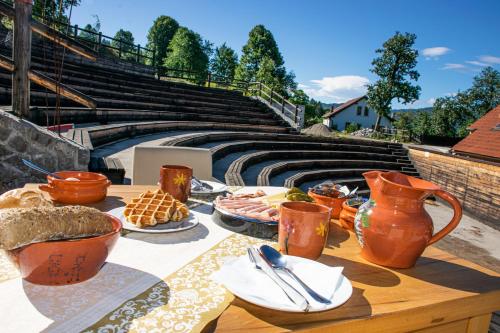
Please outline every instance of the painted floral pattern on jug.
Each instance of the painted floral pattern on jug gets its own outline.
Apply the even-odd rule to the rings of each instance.
[[[366,202],[360,206],[354,220],[354,227],[357,238],[359,243],[362,248],[364,245],[363,233],[362,228],[368,228],[370,225],[370,215],[373,209],[376,205],[375,200],[371,199]]]

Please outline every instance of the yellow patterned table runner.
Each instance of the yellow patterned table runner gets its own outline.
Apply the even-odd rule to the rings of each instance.
[[[234,234],[220,242],[209,250],[160,282],[154,285],[139,295],[125,302],[116,309],[103,317],[96,323],[84,330],[84,332],[162,332],[166,331],[179,332],[199,332],[209,323],[220,315],[233,299],[233,295],[222,286],[210,279],[210,275],[219,269],[228,258],[244,255],[248,246],[259,245],[269,242],[263,240],[238,234]]]

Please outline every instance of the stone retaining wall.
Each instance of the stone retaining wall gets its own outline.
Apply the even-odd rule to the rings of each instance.
[[[409,151],[409,155],[415,167],[418,171],[422,178],[433,182],[439,185],[442,189],[447,191],[456,196],[461,203],[465,211],[474,216],[482,220],[490,222],[496,225],[500,225],[500,165],[490,162],[484,162],[432,151],[428,151],[414,147],[410,147]]]
[[[0,110],[0,193],[12,188],[21,187],[25,184],[31,182],[46,182],[46,176],[35,171],[33,172],[22,164],[21,158],[30,160],[49,170],[57,171],[64,170],[87,170],[90,158],[90,154],[89,150],[77,144],[43,128],[24,120],[21,120],[15,116],[6,112]]]

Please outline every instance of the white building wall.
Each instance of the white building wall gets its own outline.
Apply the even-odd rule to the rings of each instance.
[[[370,108],[368,108],[368,114],[369,115],[365,116],[365,107],[367,107],[367,103],[366,99],[364,99],[333,116],[329,119],[324,119],[323,123],[331,128],[335,129],[335,126],[338,131],[343,131],[346,127],[346,123],[355,123],[359,124],[363,128],[370,128],[374,127],[377,118],[377,114]],[[386,127],[390,127],[392,126],[389,120],[383,117],[381,121],[381,126]],[[357,116],[357,107],[361,105],[361,114]]]

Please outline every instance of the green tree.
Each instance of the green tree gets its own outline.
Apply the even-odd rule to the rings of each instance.
[[[478,75],[474,78],[472,87],[464,91],[459,92],[453,96],[443,97],[436,99],[431,117],[431,133],[438,136],[457,137],[463,137],[467,135],[469,126],[486,113],[500,104],[500,72],[488,66]]]
[[[98,16],[96,15],[93,16],[95,20],[94,24],[88,24],[82,29],[87,31],[81,31],[78,36],[78,38],[88,41],[94,42],[98,42],[98,38],[97,34],[99,33],[101,26],[100,20]]]
[[[414,135],[420,137],[421,137],[425,135],[429,135],[431,132],[431,115],[429,112],[421,111],[420,112],[416,112],[416,113],[413,120],[412,129]]]
[[[67,14],[72,5],[74,7],[80,5],[81,0],[34,0],[32,10],[33,16],[39,19],[48,24],[49,24],[55,21],[60,21],[64,23],[68,23],[68,18]],[[65,27],[57,27],[62,29]]]
[[[281,83],[278,77],[277,69],[276,64],[273,59],[268,56],[264,56],[260,63],[254,79],[253,81],[257,81],[265,83],[268,86],[274,89],[274,91],[281,90]]]
[[[194,82],[200,83],[204,82],[206,78],[209,62],[209,43],[203,41],[200,35],[184,27],[180,27],[175,34],[170,43],[168,50],[169,53],[164,63],[165,67],[176,69],[183,69],[195,72],[193,79]]]
[[[152,26],[149,30],[147,37],[147,48],[155,51],[155,56],[154,63],[158,65],[163,64],[167,56],[168,48],[171,41],[179,27],[178,22],[174,19],[168,16],[162,15],[157,18],[154,22]]]
[[[134,38],[132,32],[125,30],[121,29],[115,34],[114,39],[111,43],[111,46],[118,48],[121,48],[123,57],[130,60],[135,59],[137,50],[134,44]],[[118,42],[121,41],[122,43]]]
[[[214,80],[223,81],[229,83],[233,82],[236,67],[238,63],[238,59],[237,55],[234,50],[227,46],[225,42],[221,46],[216,48],[214,57],[212,59],[210,67],[212,74]]]
[[[282,93],[287,95],[287,89],[297,87],[294,81],[295,75],[292,73],[287,73],[282,56],[272,33],[262,25],[257,25],[250,31],[247,43],[243,46],[241,59],[235,74],[237,79],[247,81],[254,81],[259,80],[268,85],[272,85]]]
[[[309,96],[301,89],[298,89],[294,90],[292,95],[289,100],[293,103],[297,105],[308,105],[310,101]]]
[[[402,34],[396,31],[396,34],[385,42],[382,49],[377,49],[376,53],[381,55],[372,61],[372,67],[371,72],[375,73],[379,78],[377,82],[368,85],[368,103],[377,113],[377,120],[375,126],[377,132],[382,117],[390,118],[392,100],[396,99],[404,104],[411,103],[417,100],[420,94],[420,87],[411,81],[417,81],[419,77],[419,73],[414,69],[417,63],[418,51],[412,48],[415,42],[416,35],[409,33]]]
[[[500,104],[500,72],[491,67],[487,67],[482,70],[480,74],[475,77],[474,76],[473,85],[469,90],[470,97],[473,103],[473,108],[472,112],[475,119],[478,119],[491,110]]]

